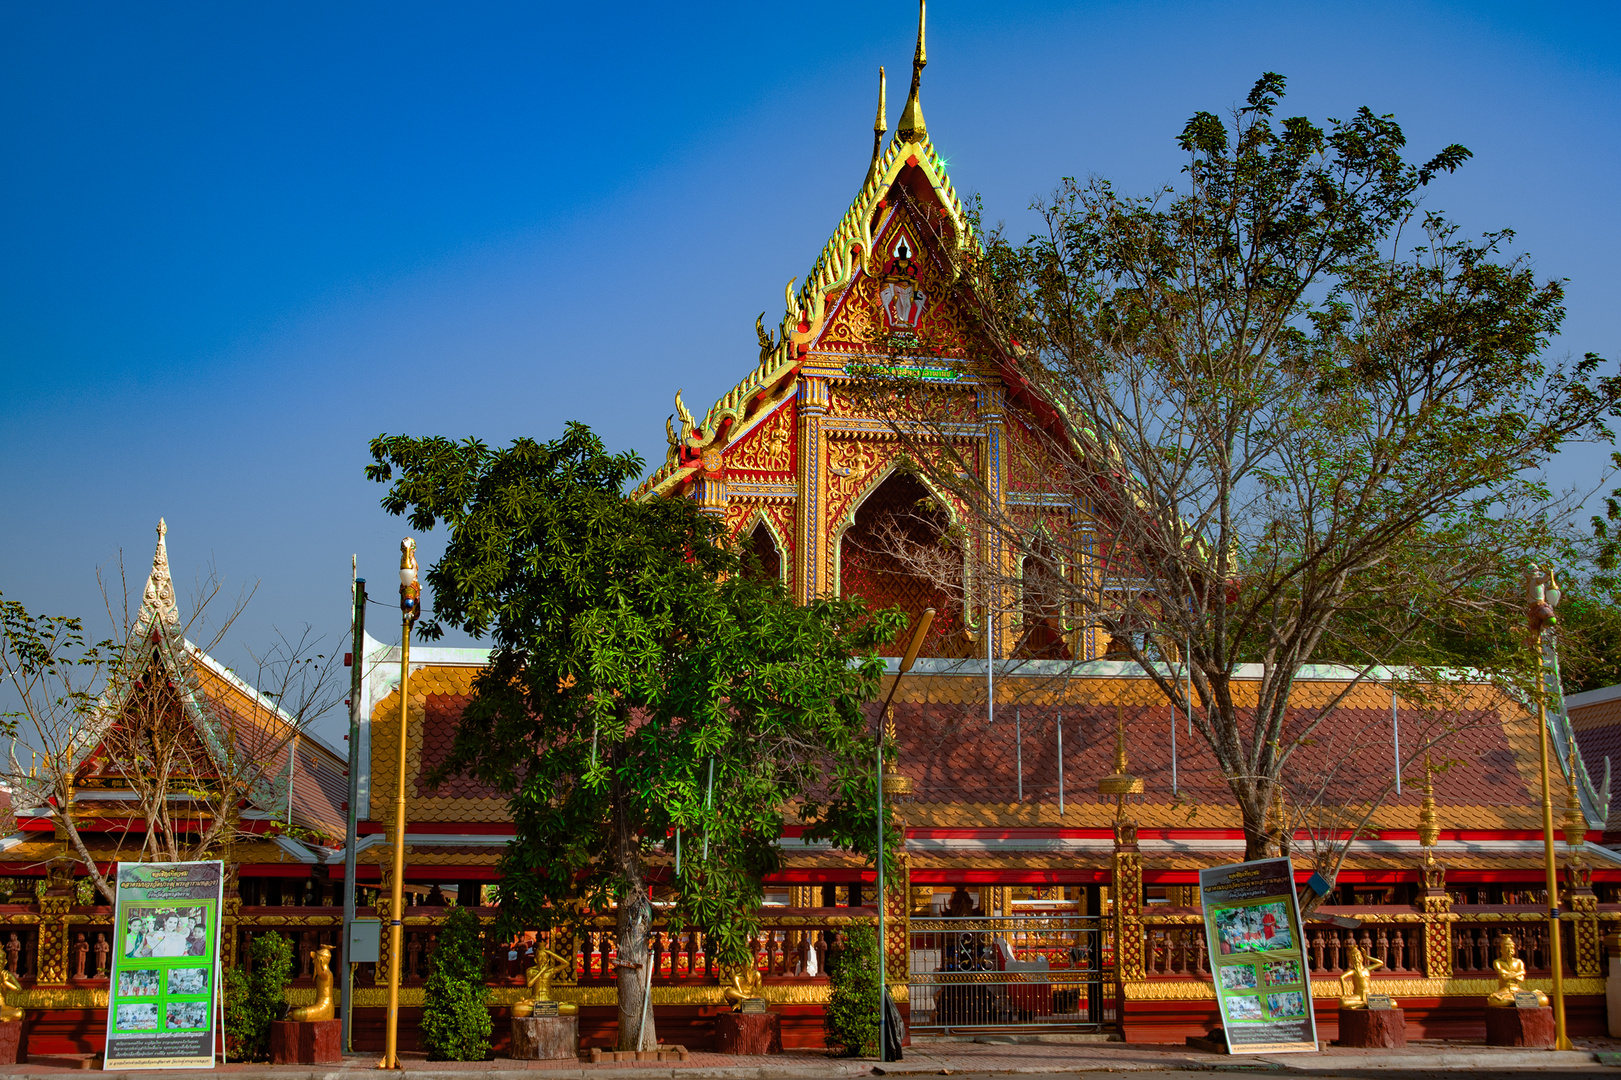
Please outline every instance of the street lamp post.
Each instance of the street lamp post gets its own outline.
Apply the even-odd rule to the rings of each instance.
[[[1534,566],[1527,580],[1529,642],[1535,658],[1543,826],[1545,845],[1545,867],[1553,990],[1552,999],[1556,1029],[1555,1049],[1574,1049],[1567,1035],[1563,992],[1562,946],[1549,760],[1549,738],[1545,700],[1543,632],[1558,622],[1554,612],[1561,595],[1551,567],[1545,571]]]
[[[408,684],[411,627],[420,615],[420,589],[414,539],[406,538],[401,541],[400,594],[402,618],[402,637],[400,691],[400,714],[397,747],[397,778],[395,808],[389,938],[389,989],[385,1052],[381,1067],[399,1070],[398,1045],[398,1018],[403,938],[403,885],[406,820],[406,753],[409,700]]]
[[[887,903],[884,868],[885,844],[885,784],[883,750],[885,738],[891,734],[893,723],[890,713],[891,704],[900,680],[912,667],[935,614],[935,609],[929,606],[922,614],[914,627],[909,643],[879,714],[879,729],[876,741],[877,782],[877,812],[876,886],[878,910],[879,1038],[879,1060],[888,1061],[887,1051],[886,912]]]

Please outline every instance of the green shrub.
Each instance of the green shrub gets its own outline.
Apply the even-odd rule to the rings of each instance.
[[[424,991],[424,1002],[420,1033],[430,1060],[481,1061],[489,1056],[492,1021],[486,1004],[489,992],[484,980],[484,951],[482,931],[477,917],[467,908],[453,906],[440,928]]]
[[[286,1014],[285,989],[292,975],[293,954],[291,941],[273,932],[254,939],[252,943],[252,975],[246,975],[237,967],[227,972],[225,986],[225,1026],[228,1052],[232,1060],[242,1061],[268,1060],[270,1024]]]
[[[828,973],[831,985],[831,999],[824,1012],[824,1030],[827,1046],[840,1056],[877,1056],[879,991],[877,937],[874,928],[867,924],[856,924],[846,932],[842,948],[829,951]]]

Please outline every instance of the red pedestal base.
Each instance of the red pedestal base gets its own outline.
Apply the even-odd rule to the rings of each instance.
[[[1405,1016],[1401,1009],[1342,1009],[1338,1013],[1339,1037],[1337,1041],[1339,1046],[1366,1048],[1394,1048],[1407,1046]]]
[[[741,1055],[774,1055],[783,1053],[780,1014],[774,1012],[758,1013],[727,1012],[716,1017],[716,1044],[718,1053]]]
[[[342,1021],[334,1019],[326,1021],[275,1021],[271,1023],[270,1052],[272,1064],[301,1064],[334,1063],[342,1061]]]
[[[25,1063],[27,1059],[23,1036],[23,1021],[0,1023],[0,1065],[8,1065]]]
[[[569,1060],[578,1058],[579,1038],[577,1015],[562,1015],[553,1017],[540,1017],[510,1018],[510,1058],[523,1060]]]
[[[1555,1042],[1555,1025],[1552,1007],[1528,1009],[1509,1007],[1486,1007],[1487,1046],[1552,1047]]]

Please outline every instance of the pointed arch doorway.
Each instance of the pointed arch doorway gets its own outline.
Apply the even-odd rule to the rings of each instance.
[[[915,476],[895,470],[863,498],[838,543],[839,592],[843,598],[862,597],[873,608],[900,607],[912,624],[928,606],[936,609],[935,625],[923,647],[923,656],[967,656],[970,645],[963,633],[961,606],[962,549],[951,537],[951,518],[939,499]],[[904,651],[908,634],[904,632],[878,651],[882,656],[900,656]]]

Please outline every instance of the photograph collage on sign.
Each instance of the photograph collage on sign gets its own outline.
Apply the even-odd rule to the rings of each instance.
[[[1236,1023],[1263,1023],[1274,1020],[1298,1019],[1306,1016],[1308,1007],[1302,966],[1297,956],[1275,957],[1266,953],[1292,951],[1295,946],[1287,903],[1270,901],[1219,909],[1213,915],[1222,957],[1245,956],[1244,962],[1217,962],[1217,972],[1229,1019]]]
[[[113,1027],[117,1032],[204,1031],[210,1024],[212,965],[210,922],[212,903],[194,903],[132,906],[124,911],[120,969],[114,990]]]

